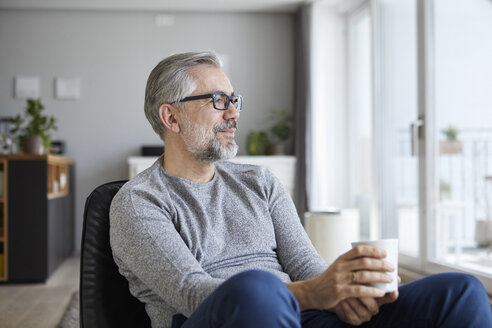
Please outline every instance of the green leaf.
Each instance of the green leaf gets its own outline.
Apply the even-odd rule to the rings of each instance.
[[[48,116],[41,114],[44,108],[40,98],[35,99],[27,99],[25,111],[23,115],[19,114],[9,121],[15,125],[10,132],[18,137],[19,141],[26,137],[33,136],[41,136],[43,140],[43,144],[48,148],[51,144],[51,135],[48,133],[52,130],[56,130],[57,128],[55,124],[57,120],[52,116]]]
[[[289,139],[291,132],[293,119],[291,114],[287,110],[283,109],[284,110],[271,110],[271,118],[274,122],[272,126],[270,127],[270,131],[276,139],[280,140],[280,141],[284,142]]]

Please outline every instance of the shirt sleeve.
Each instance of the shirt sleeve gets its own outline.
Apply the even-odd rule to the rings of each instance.
[[[151,292],[156,294],[179,313],[189,317],[202,301],[224,281],[212,277],[204,271],[180,236],[172,221],[171,209],[164,207],[160,200],[150,193],[142,190],[125,189],[123,193],[118,193],[112,203],[110,214],[110,239],[113,255],[121,273],[129,280],[130,286],[144,284]]]
[[[296,281],[305,280],[319,275],[327,269],[328,265],[317,252],[311,242],[298,216],[297,211],[291,197],[277,178],[272,174],[266,171],[266,177],[268,192],[270,213],[274,227],[277,246],[276,252],[280,262],[285,272],[290,276],[291,280]]]

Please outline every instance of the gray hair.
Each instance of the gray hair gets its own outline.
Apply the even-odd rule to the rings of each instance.
[[[217,67],[221,67],[222,65],[220,60],[214,52],[190,52],[186,53],[176,54],[162,60],[152,71],[149,76],[146,87],[144,108],[145,114],[154,131],[163,139],[164,132],[165,128],[160,119],[158,111],[160,106],[167,103],[178,101],[190,95],[196,89],[196,82],[189,73],[194,66],[205,64]],[[176,103],[175,107],[182,108],[180,103]]]

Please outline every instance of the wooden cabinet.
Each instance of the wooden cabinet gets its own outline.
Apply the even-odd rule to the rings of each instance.
[[[0,240],[0,259],[3,259],[3,272],[0,272],[0,280],[10,282],[44,282],[63,261],[73,253],[74,229],[74,201],[73,197],[74,163],[61,156],[49,155],[2,155],[0,159],[0,167],[3,173],[3,187],[1,201],[3,213],[0,223],[3,233]]]

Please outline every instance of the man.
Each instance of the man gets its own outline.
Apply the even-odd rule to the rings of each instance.
[[[124,185],[112,202],[110,217],[110,235],[114,258],[122,274],[128,279],[131,292],[145,304],[153,327],[289,327],[341,327],[364,324],[371,327],[492,327],[492,321],[486,292],[480,282],[471,276],[459,274],[444,274],[430,277],[400,287],[399,292],[387,293],[365,284],[372,282],[386,283],[392,280],[387,273],[395,270],[384,259],[385,251],[369,246],[359,246],[341,256],[329,267],[316,252],[301,225],[292,201],[277,179],[267,170],[257,166],[236,164],[224,161],[235,156],[237,148],[234,138],[243,98],[235,93],[214,53],[180,53],[165,59],[154,68],[148,79],[145,98],[145,113],[155,132],[165,141],[165,154],[151,167]]]

